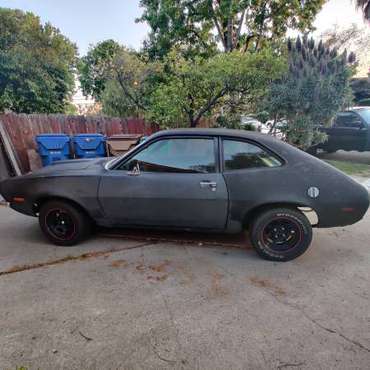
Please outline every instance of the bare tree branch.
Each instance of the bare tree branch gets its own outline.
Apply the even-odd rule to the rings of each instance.
[[[124,80],[118,70],[117,69],[115,70],[119,84],[121,87],[125,95],[139,108],[143,110],[146,110],[146,107],[142,104],[140,103],[138,99],[133,96],[129,91],[126,85],[125,84]]]
[[[211,2],[211,7],[210,11],[212,12],[212,19],[215,26],[217,30],[219,37],[221,39],[225,52],[227,49],[227,45],[226,41],[224,37],[224,34],[217,18],[215,10],[213,6],[213,2]]]

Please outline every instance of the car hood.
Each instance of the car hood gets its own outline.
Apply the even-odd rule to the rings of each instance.
[[[96,166],[102,167],[110,158],[95,158],[93,159],[75,159],[55,162],[55,163],[49,166],[44,167],[31,173],[30,176],[42,176],[68,172],[87,170]]]

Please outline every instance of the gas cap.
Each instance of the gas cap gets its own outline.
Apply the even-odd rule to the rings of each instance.
[[[307,192],[308,196],[312,198],[317,198],[319,196],[320,192],[318,188],[316,187],[310,187]]]

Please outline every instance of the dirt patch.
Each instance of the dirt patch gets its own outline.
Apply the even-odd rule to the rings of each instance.
[[[220,272],[212,272],[211,286],[210,291],[210,295],[213,297],[222,297],[228,295],[229,292],[228,289],[223,286],[222,285],[222,280],[224,277],[224,275],[219,273]]]
[[[112,261],[110,265],[111,265],[111,267],[117,268],[124,267],[128,266],[128,262],[125,260],[116,260]]]
[[[161,282],[167,280],[168,276],[168,267],[170,266],[171,262],[172,261],[167,260],[163,260],[165,261],[159,263],[150,265],[146,265],[143,263],[136,264],[135,269],[141,273],[142,274],[146,274],[146,279],[150,281],[157,282]]]
[[[147,276],[147,280],[155,281],[160,282],[167,280],[168,276],[166,273],[165,275],[157,276],[153,276],[151,275]]]
[[[144,272],[145,272],[147,268],[144,264],[140,263],[141,264],[136,265],[136,267],[135,267],[137,271]]]
[[[0,271],[0,276],[8,275],[14,273],[27,271],[45,267],[61,264],[72,261],[82,261],[94,258],[102,257],[106,257],[113,253],[119,252],[132,249],[144,247],[144,246],[155,245],[152,243],[144,243],[132,247],[124,248],[117,248],[105,251],[99,251],[86,253],[76,256],[67,256],[62,258],[44,262],[31,264],[19,265],[14,266],[9,269],[4,271]]]
[[[252,277],[248,279],[253,285],[258,287],[267,289],[268,290],[272,293],[276,295],[284,295],[286,294],[285,290],[266,279],[261,279],[256,277]]]
[[[170,263],[170,261],[168,260],[166,260],[161,263],[156,265],[150,265],[149,268],[150,269],[154,272],[160,273],[165,272]]]

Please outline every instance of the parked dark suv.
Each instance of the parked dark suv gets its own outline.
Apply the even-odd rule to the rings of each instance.
[[[331,127],[322,127],[319,129],[328,135],[327,141],[309,149],[310,153],[315,154],[319,148],[330,153],[340,150],[351,151],[370,151],[370,107],[360,107],[356,108],[353,108],[347,111],[341,112],[336,116]]]

